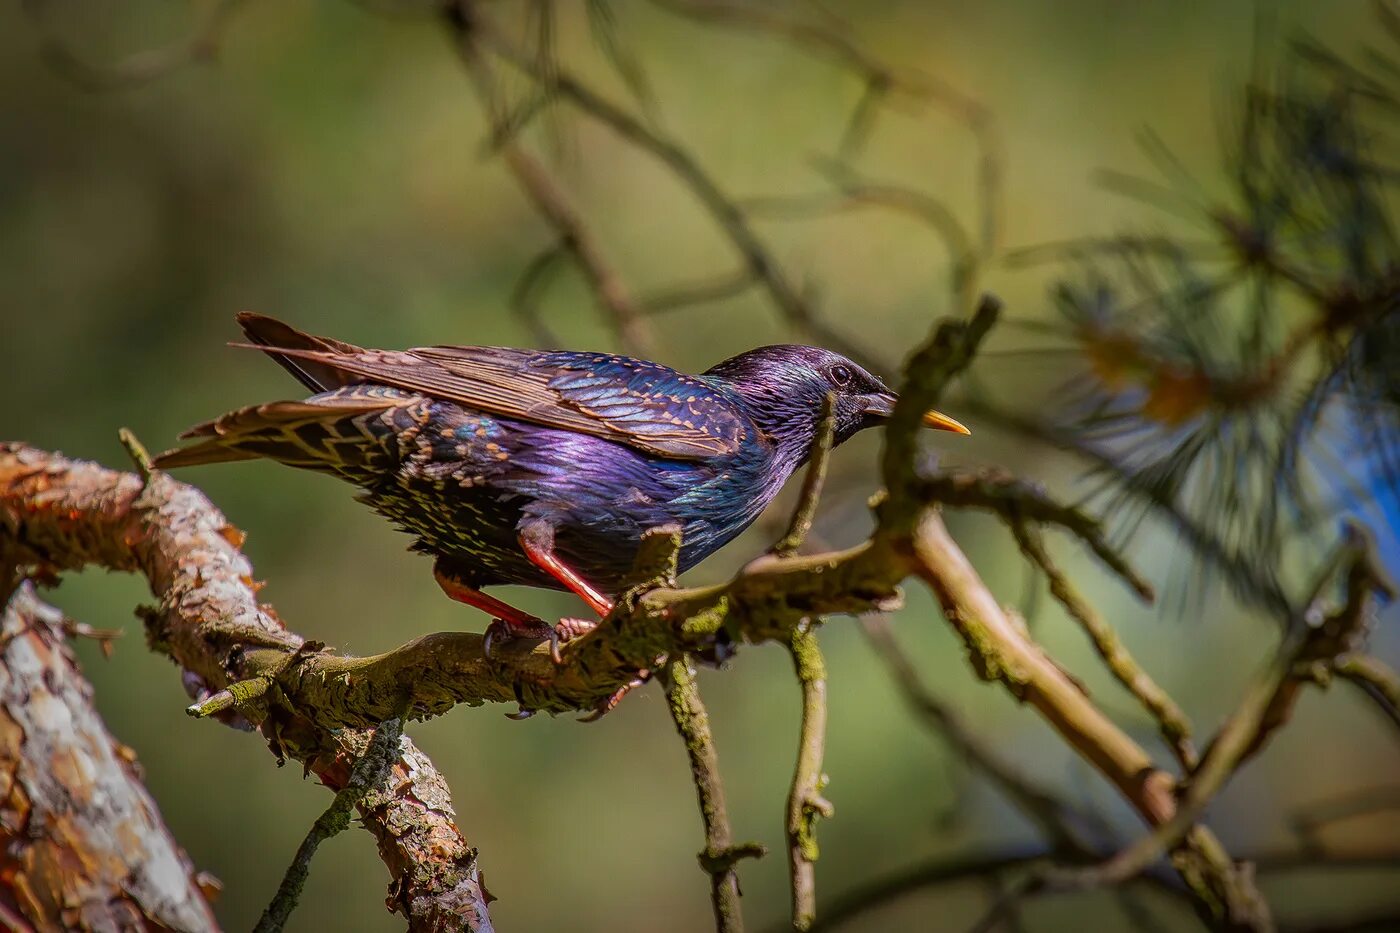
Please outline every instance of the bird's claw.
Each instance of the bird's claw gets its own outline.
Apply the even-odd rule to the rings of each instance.
[[[482,649],[485,657],[491,659],[495,643],[501,639],[523,638],[548,641],[551,658],[556,665],[563,665],[561,650],[562,644],[586,633],[596,627],[596,622],[582,619],[566,618],[553,626],[541,619],[525,622],[510,621],[498,618],[493,620],[484,633]]]
[[[595,722],[615,709],[624,697],[633,690],[644,685],[651,676],[651,672],[645,669],[638,672],[639,676],[616,690],[589,713],[581,717],[578,721],[588,723]]]

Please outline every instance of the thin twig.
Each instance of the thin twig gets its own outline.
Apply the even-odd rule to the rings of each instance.
[[[705,847],[698,856],[701,867],[710,877],[712,902],[717,930],[721,933],[742,933],[744,925],[740,903],[740,889],[736,866],[742,858],[756,858],[766,854],[766,848],[756,842],[734,843],[720,774],[717,754],[710,728],[708,712],[702,701],[687,657],[680,656],[666,664],[666,693],[673,721],[685,743],[705,830]]]
[[[1395,671],[1373,656],[1353,652],[1340,659],[1334,669],[1336,674],[1361,689],[1396,726],[1400,728],[1400,675]]]
[[[833,16],[826,23],[791,17],[769,5],[729,0],[656,0],[658,5],[692,19],[771,33],[830,57],[859,76],[864,88],[843,129],[836,153],[843,164],[854,160],[868,141],[879,106],[893,93],[915,101],[933,102],[962,123],[973,136],[978,148],[977,181],[980,255],[990,259],[1000,240],[1001,183],[1003,148],[992,113],[979,102],[922,70],[890,68],[865,51],[855,39],[851,27]]]
[[[827,393],[823,400],[820,418],[809,452],[808,465],[793,513],[786,531],[769,552],[776,556],[787,557],[796,553],[811,530],[826,478],[835,429],[835,393]]]
[[[1052,595],[1085,632],[1102,660],[1122,686],[1129,691],[1156,721],[1160,732],[1184,770],[1188,772],[1197,766],[1198,756],[1190,737],[1191,727],[1186,714],[1133,657],[1119,636],[1051,558],[1039,528],[1024,521],[1011,522],[1011,528],[1023,555],[1046,576]]]
[[[309,874],[310,863],[321,843],[349,828],[352,813],[370,791],[384,780],[398,754],[403,722],[399,718],[382,722],[373,733],[363,754],[353,767],[349,781],[337,792],[333,801],[315,821],[300,845],[273,898],[255,926],[254,933],[279,933],[297,904]]]
[[[478,27],[480,14],[470,0],[445,5],[443,15],[461,62],[467,71],[490,122],[498,154],[540,215],[557,233],[557,244],[537,257],[527,269],[516,296],[530,298],[530,283],[552,262],[554,252],[565,250],[583,274],[625,351],[649,357],[656,347],[651,327],[613,263],[606,256],[592,229],[561,187],[541,163],[524,148],[515,134],[502,131],[508,117],[496,91],[496,78],[482,49]],[[530,68],[545,79],[555,70],[541,66],[538,56],[529,56]],[[531,306],[523,301],[516,306],[530,319],[535,316]],[[549,90],[548,80],[541,83]]]
[[[815,826],[818,818],[831,818],[835,810],[822,794],[828,779],[822,770],[827,717],[826,686],[826,667],[813,627],[793,630],[790,649],[802,693],[802,712],[798,753],[787,805],[787,830],[792,902],[792,923],[795,930],[809,930],[816,917],[815,865],[819,855]]]
[[[603,96],[562,68],[543,69],[536,58],[521,51],[486,18],[479,8],[473,6],[471,23],[467,27],[482,45],[539,83],[544,90],[558,95],[592,118],[614,130],[624,140],[660,160],[699,201],[741,255],[752,277],[763,286],[781,315],[799,331],[844,354],[867,368],[880,369],[876,356],[856,345],[854,341],[823,323],[783,269],[736,202],[684,147],[669,139]]]
[[[1005,470],[993,468],[972,469],[956,468],[935,472],[922,478],[922,493],[931,500],[955,507],[987,509],[999,515],[1014,529],[1016,525],[1027,521],[1058,526],[1079,538],[1103,564],[1115,573],[1145,601],[1154,600],[1153,587],[1131,565],[1123,554],[1108,542],[1099,519],[1076,507],[1057,502],[1040,485],[1019,479]]]
[[[1199,766],[1192,772],[1173,815],[1102,863],[1085,868],[1048,867],[1028,874],[1004,899],[1008,903],[1027,895],[1049,889],[1082,889],[1118,884],[1139,874],[1166,852],[1183,843],[1205,847],[1208,853],[1218,850],[1218,843],[1203,838],[1204,828],[1196,824],[1206,808],[1245,761],[1257,753],[1286,721],[1304,684],[1323,681],[1339,654],[1365,637],[1377,596],[1393,592],[1374,556],[1372,542],[1357,525],[1349,525],[1341,553],[1348,555],[1344,603],[1317,626],[1293,629],[1268,666],[1208,746]],[[1222,877],[1211,892],[1221,899],[1228,922],[1255,927],[1270,927],[1266,906],[1251,888],[1241,887]],[[996,905],[985,919],[992,920],[1005,905]]]

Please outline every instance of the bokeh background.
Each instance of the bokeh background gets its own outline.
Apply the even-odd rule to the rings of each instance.
[[[59,75],[40,55],[43,29],[95,62],[174,41],[195,22],[201,4],[49,0],[32,20],[11,3],[0,12],[0,435],[120,466],[116,429],[126,424],[157,449],[190,424],[237,405],[292,396],[298,389],[263,358],[226,348],[235,310],[256,309],[361,344],[530,343],[534,336],[507,307],[519,272],[552,236],[483,142],[487,123],[438,22],[349,2],[246,3],[226,24],[216,57],[135,88],[91,94]],[[888,63],[920,67],[977,99],[996,120],[1004,156],[1003,244],[1012,247],[1171,221],[1096,184],[1093,169],[1152,173],[1135,133],[1150,125],[1201,178],[1219,174],[1221,103],[1248,73],[1257,13],[1250,3],[940,2],[831,2],[863,46]],[[462,709],[411,730],[451,783],[462,826],[481,853],[499,930],[708,930],[706,884],[694,861],[702,837],[683,752],[654,685],[593,726],[545,717],[511,723],[496,709]],[[130,608],[146,597],[140,581],[94,573],[67,580],[53,598],[79,620],[129,631],[110,661],[79,645],[111,729],[136,750],[176,838],[226,886],[217,910],[230,930],[250,928],[327,794],[291,768],[273,769],[260,739],[186,718],[178,671],[145,649]],[[1032,831],[913,720],[854,623],[834,619],[822,632],[831,667],[830,790],[838,815],[821,826],[820,892],[825,900],[930,857],[1034,845]],[[479,627],[485,619],[444,599],[405,540],[326,479],[252,462],[188,473],[250,536],[247,548],[281,614],[298,632],[349,652],[371,654],[430,630]],[[811,156],[832,151],[860,85],[834,63],[772,38],[703,27],[632,0],[614,5],[623,35],[650,75],[666,127],[736,194],[803,193],[818,184]],[[759,227],[832,326],[897,360],[949,306],[949,263],[938,240],[906,218],[858,210],[827,219],[765,222]],[[547,158],[636,292],[732,267],[734,257],[694,202],[659,166],[588,122],[564,118],[526,137]],[[1394,782],[1400,767],[1394,735],[1354,694],[1338,690],[1306,696],[1293,726],[1239,776],[1210,814],[1233,853],[1289,850],[1289,812],[1344,789]],[[742,870],[751,926],[781,925],[788,904],[781,829],[799,702],[785,653],[769,648],[744,650],[728,671],[701,674],[717,730],[736,834],[766,842],[775,854]],[[1278,626],[1203,584],[1190,599],[1147,609],[1069,548],[1064,557],[1136,652],[1204,729],[1220,722],[1273,646]],[[895,628],[931,685],[1024,769],[1134,828],[1112,791],[1062,748],[1036,716],[971,676],[960,647],[923,593],[913,592]],[[938,196],[974,224],[978,149],[965,126],[945,113],[895,111],[881,123],[862,167]],[[291,929],[395,930],[399,922],[383,911],[385,876],[368,838],[352,831],[323,846]],[[700,368],[747,347],[791,337],[759,294],[753,292],[657,321],[658,356],[682,368]],[[1303,924],[1384,895],[1394,872],[1266,878],[1280,914]],[[956,929],[976,919],[992,892],[976,883],[911,894],[852,923],[851,929]],[[1077,631],[1045,600],[1030,602],[1038,635],[1144,743],[1159,749],[1150,723],[1105,677]],[[879,437],[864,436],[837,453],[838,488],[817,526],[823,541],[852,544],[865,532]],[[1058,489],[1073,489],[1079,465],[974,423],[971,440],[936,440],[951,459],[1002,464]],[[953,529],[1004,601],[1025,604],[1028,578],[1009,539],[988,519],[954,515]],[[1018,353],[1014,335],[1000,337],[979,371],[1001,393],[1050,405],[1058,359]],[[568,346],[617,346],[577,275],[551,282],[541,312]],[[1342,48],[1357,45],[1374,28],[1365,3],[1279,4],[1278,22]],[[1027,929],[1132,929],[1113,899],[1088,894],[1033,903],[1024,916]],[[991,264],[983,281],[1023,320],[1047,316],[1049,271]],[[577,9],[560,3],[559,52],[573,68],[622,95]],[[1395,838],[1400,820],[1383,816],[1338,823],[1327,842],[1358,852]],[[1185,566],[1179,542],[1148,528],[1133,555],[1160,582]],[[694,581],[721,579],[767,544],[773,524],[759,527],[690,575]],[[577,611],[562,595],[520,591],[508,597],[545,617]],[[1393,624],[1379,632],[1376,653],[1394,665],[1400,650]],[[1191,928],[1175,907],[1158,904],[1166,928]]]

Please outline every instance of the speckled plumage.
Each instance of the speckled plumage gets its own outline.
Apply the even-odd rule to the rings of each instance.
[[[157,458],[162,467],[261,457],[338,476],[362,489],[358,498],[415,537],[414,548],[436,556],[451,576],[474,588],[509,583],[562,589],[561,583],[522,550],[520,536],[527,527],[546,528],[557,557],[603,593],[615,594],[645,530],[673,522],[683,529],[682,569],[692,566],[736,536],[756,518],[805,459],[818,427],[824,397],[834,392],[837,443],[886,417],[895,399],[884,383],[836,353],[804,346],[763,347],[724,361],[701,375],[686,375],[656,363],[603,353],[451,347],[398,351],[365,350],[330,339],[307,335],[267,318],[242,314],[239,321],[255,343],[313,390],[309,399],[240,409],[189,432],[202,441]]]

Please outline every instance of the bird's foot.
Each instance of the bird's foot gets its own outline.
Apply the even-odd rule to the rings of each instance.
[[[561,641],[566,643],[592,631],[597,627],[598,621],[579,618],[566,617],[561,619],[555,627],[555,631],[559,636]]]
[[[563,665],[561,650],[563,644],[586,633],[596,627],[596,622],[581,619],[567,618],[553,626],[539,618],[507,619],[496,618],[487,628],[483,636],[483,654],[490,660],[495,644],[503,639],[526,639],[549,642],[550,657],[556,665]]]
[[[580,718],[579,722],[594,722],[615,709],[626,695],[635,689],[644,685],[652,676],[652,672],[646,669],[638,670],[638,677],[619,688],[591,711],[591,712]]]

